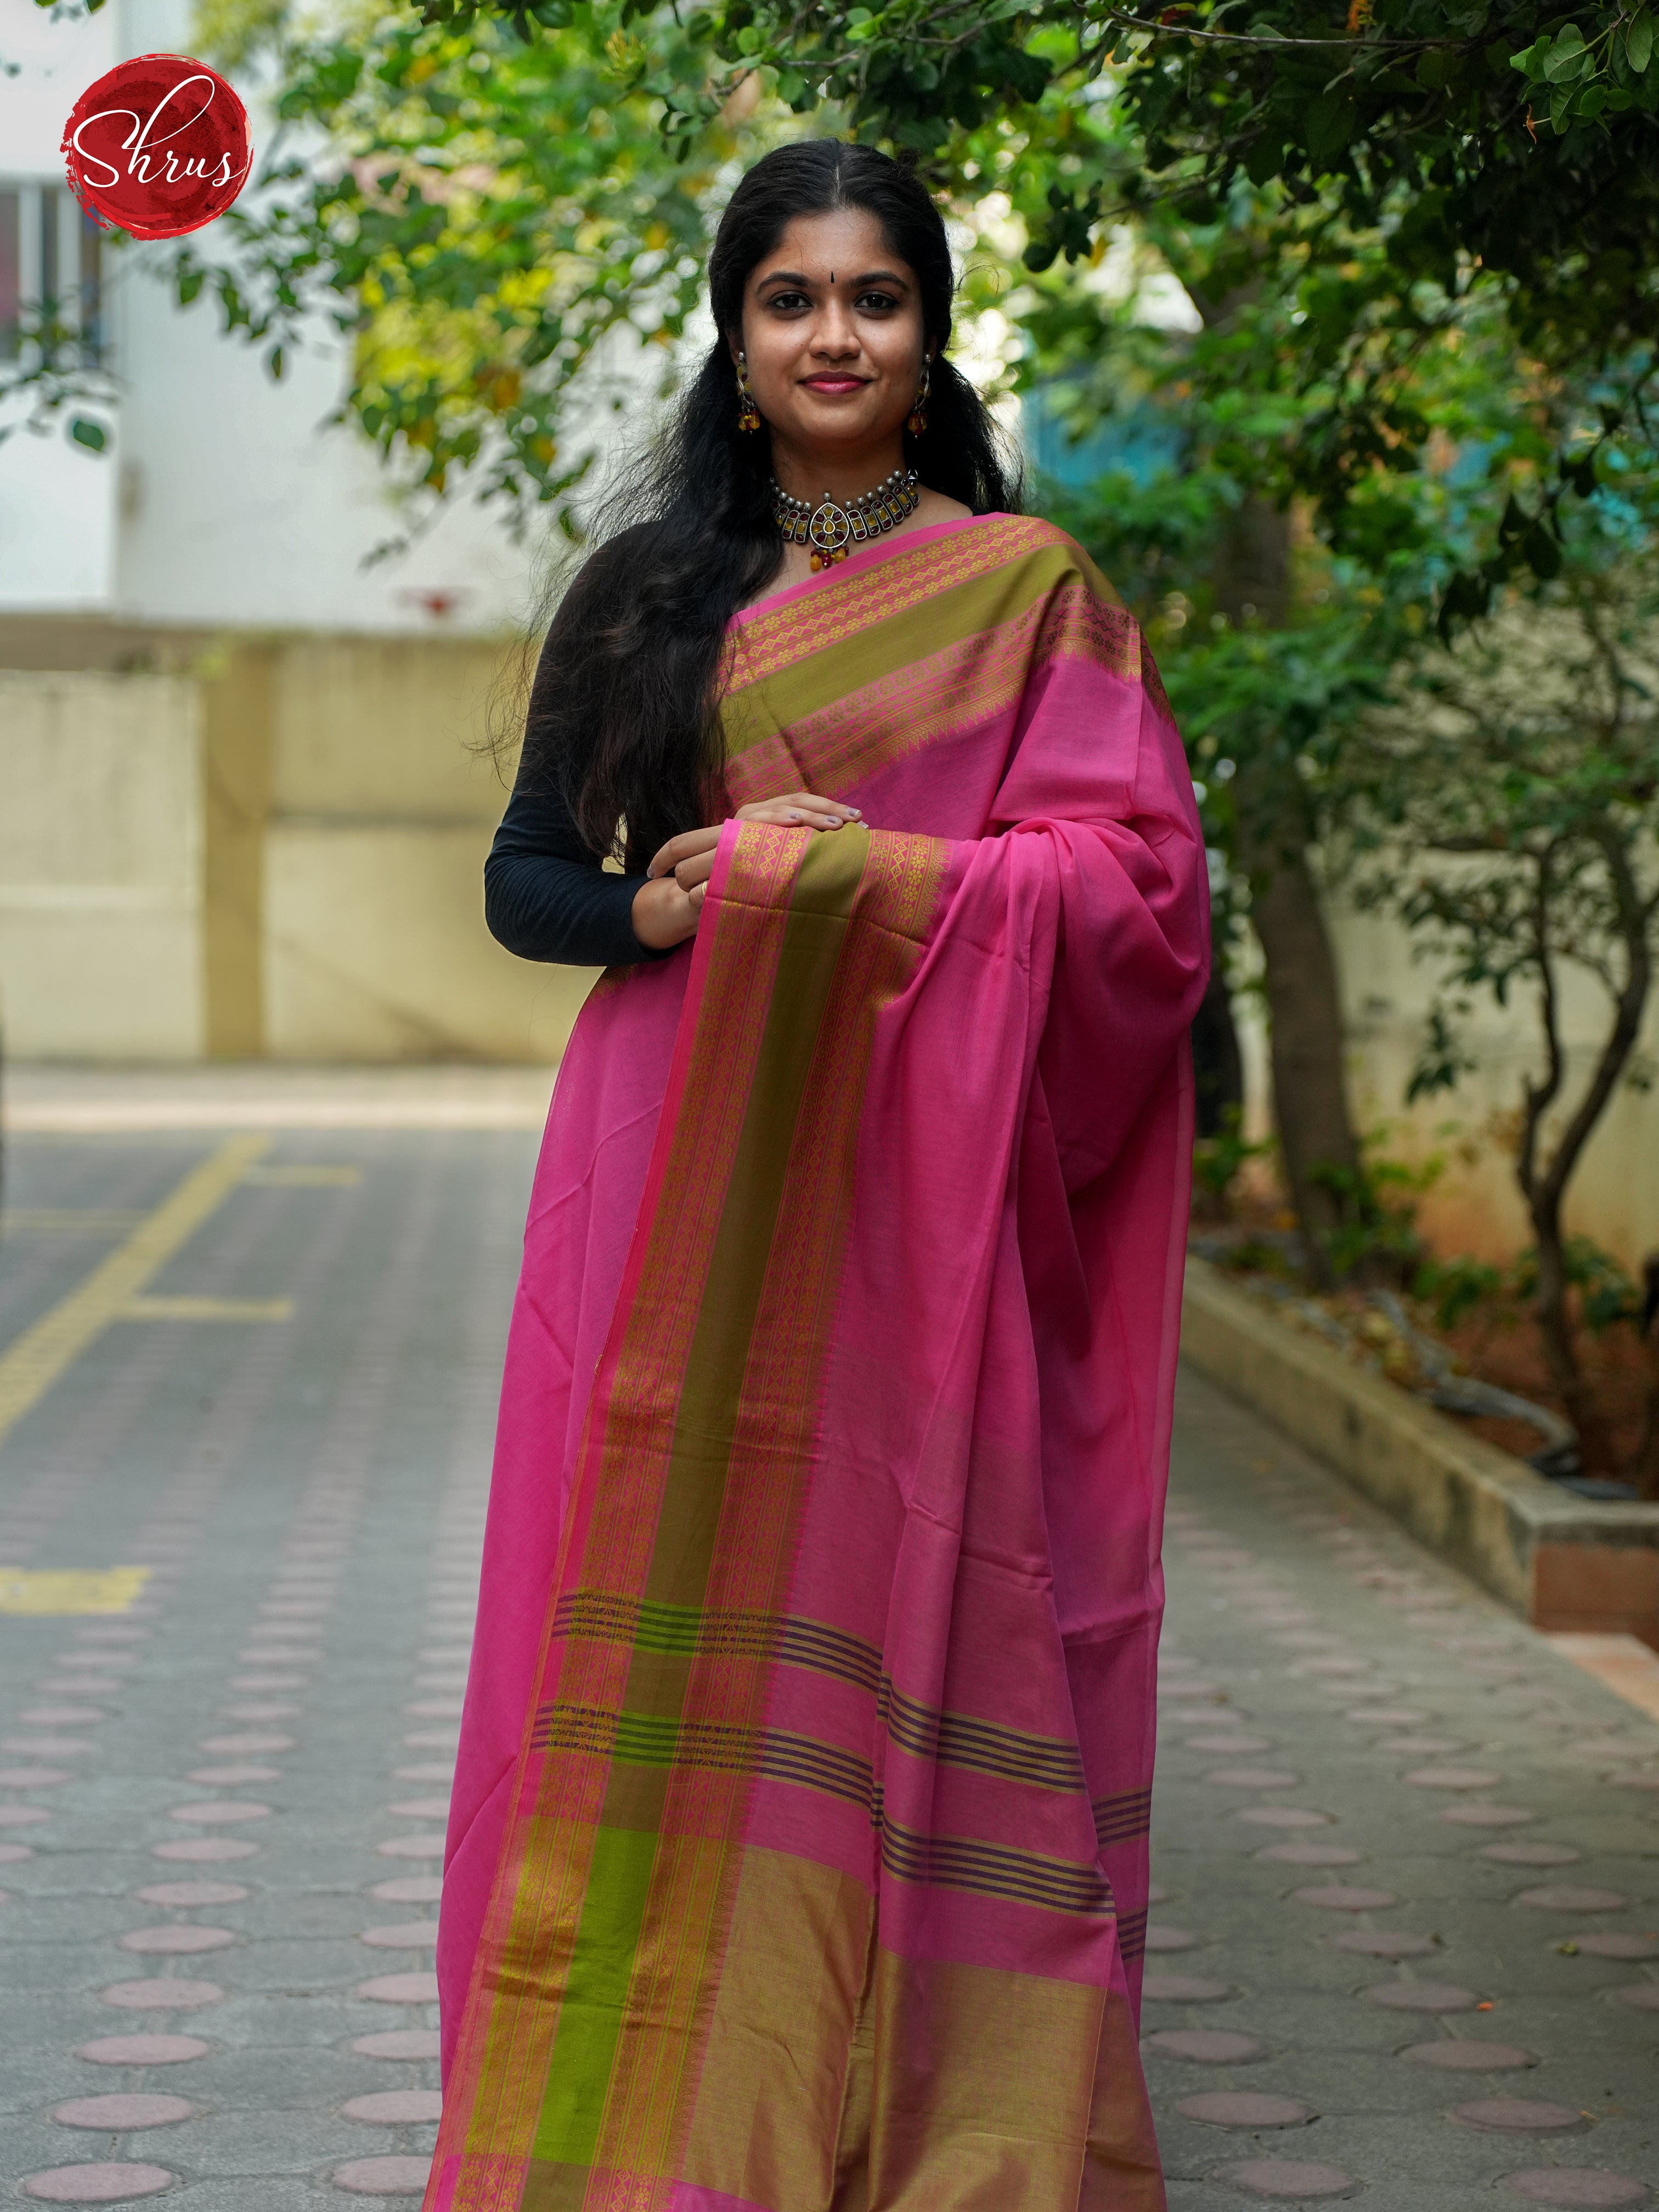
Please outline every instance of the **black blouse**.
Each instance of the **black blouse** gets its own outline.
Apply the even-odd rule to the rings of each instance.
[[[632,928],[631,902],[646,878],[606,872],[581,838],[557,780],[537,757],[536,736],[539,713],[558,678],[562,641],[574,624],[598,617],[608,567],[626,556],[626,532],[586,563],[562,602],[542,650],[527,714],[526,742],[513,793],[484,866],[484,904],[487,924],[498,942],[522,959],[607,967],[667,956],[641,945]]]
[[[626,964],[654,956],[633,933],[630,905],[645,877],[606,872],[578,835],[568,805],[556,792],[535,784],[526,789],[522,770],[484,866],[485,915],[492,934],[510,951],[527,960],[601,966]]]

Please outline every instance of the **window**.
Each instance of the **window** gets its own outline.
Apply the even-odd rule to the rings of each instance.
[[[100,229],[64,185],[0,179],[0,360],[17,359],[23,339],[23,323],[44,312],[76,334],[82,366],[100,366],[105,352]]]

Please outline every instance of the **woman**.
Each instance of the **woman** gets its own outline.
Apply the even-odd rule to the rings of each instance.
[[[763,2212],[1154,2208],[1164,2197],[1135,2044],[1160,1586],[1158,1547],[1188,1187],[1191,1085],[1183,1039],[1206,969],[1204,858],[1182,750],[1137,629],[1076,545],[1015,505],[985,410],[949,362],[951,266],[939,213],[908,173],[872,149],[820,142],[773,152],[738,185],[710,257],[716,342],[633,526],[593,555],[566,598],[543,652],[518,785],[489,867],[491,926],[529,957],[608,962],[563,1060],[534,1192],[507,1360],[478,1624],[453,1805],[439,1946],[447,2088],[427,2207]],[[598,872],[622,835],[624,872]]]

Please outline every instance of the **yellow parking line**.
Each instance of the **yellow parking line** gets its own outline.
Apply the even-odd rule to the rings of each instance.
[[[123,1565],[100,1571],[48,1571],[0,1568],[0,1614],[57,1616],[125,1613],[142,1593],[153,1571],[148,1565]]]
[[[0,1358],[0,1439],[33,1407],[62,1375],[205,1222],[270,1146],[269,1136],[248,1135],[231,1139],[183,1179],[168,1197],[66,1297],[25,1331]]]
[[[128,1301],[117,1317],[124,1321],[169,1321],[252,1322],[284,1322],[293,1317],[293,1302],[289,1299],[240,1299],[198,1295],[145,1296]]]

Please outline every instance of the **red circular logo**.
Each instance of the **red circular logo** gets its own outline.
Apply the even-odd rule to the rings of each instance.
[[[165,52],[124,60],[87,89],[70,113],[62,141],[70,186],[88,210],[140,240],[172,239],[197,229],[225,212],[240,192],[252,163],[252,144],[246,111],[233,88],[206,64]]]

